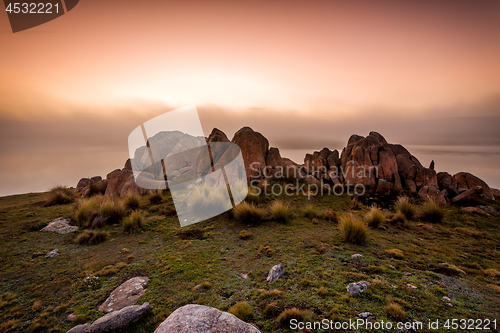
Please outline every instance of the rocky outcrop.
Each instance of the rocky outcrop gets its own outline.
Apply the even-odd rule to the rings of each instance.
[[[491,189],[484,181],[477,177],[469,173],[465,172],[461,172],[454,175],[453,177],[456,181],[459,193],[469,189],[474,188],[478,186],[482,188],[482,192],[481,197],[490,200],[495,200],[493,193]]]
[[[464,203],[468,203],[476,201],[483,195],[483,189],[481,186],[477,186],[475,187],[474,187],[464,191],[460,194],[454,197],[452,200],[453,203],[459,203],[463,204]]]
[[[360,184],[371,187],[376,187],[378,193],[387,193],[388,186],[386,182],[391,184],[391,189],[398,191],[403,190],[403,183],[409,191],[415,191],[425,186],[432,188],[438,189],[437,176],[436,172],[431,169],[424,168],[419,161],[406,150],[403,146],[395,144],[389,144],[382,135],[376,132],[370,132],[366,138],[358,135],[353,135],[349,140],[347,145],[342,152],[340,161],[344,174],[344,183],[353,185]]]
[[[188,304],[174,311],[166,320],[161,323],[154,333],[205,333],[209,332],[218,333],[261,333],[254,325],[245,323],[230,313],[224,312],[214,308],[200,305]]]
[[[431,200],[437,203],[438,204],[443,206],[447,204],[446,195],[445,197],[444,193],[434,188],[427,186],[423,186],[418,193],[420,197],[426,200]]]
[[[89,186],[90,182],[90,179],[88,178],[81,178],[78,183],[75,190],[78,193],[80,193],[84,188]]]
[[[149,277],[135,277],[128,280],[116,288],[110,295],[103,304],[98,307],[99,311],[108,312],[116,311],[126,307],[132,305],[145,293],[146,287],[149,282]]]
[[[446,190],[451,198],[456,196],[457,194],[458,196],[458,189],[456,180],[453,176],[446,172],[438,172],[437,177],[438,185],[440,190]]]
[[[236,132],[232,140],[232,142],[239,146],[243,157],[247,179],[250,184],[251,180],[262,178],[266,173],[266,159],[269,148],[269,141],[261,134],[252,130],[250,127],[244,127],[237,132]]]
[[[68,331],[66,333],[103,333],[120,332],[128,326],[146,316],[153,309],[147,302],[142,305],[134,305],[126,307],[120,310],[109,313],[90,324],[85,324],[76,326]]]
[[[59,218],[52,221],[46,226],[39,231],[44,232],[52,232],[61,234],[65,234],[73,232],[77,230],[78,230],[78,226],[75,226],[69,225],[70,219],[68,218]]]
[[[116,169],[107,175],[106,179],[108,180],[108,185],[105,192],[105,195],[110,195],[115,196],[120,195],[122,189],[125,184],[129,178],[132,174],[131,170],[123,169]]]

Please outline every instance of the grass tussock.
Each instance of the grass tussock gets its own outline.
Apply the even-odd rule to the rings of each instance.
[[[473,237],[478,238],[483,236],[483,233],[477,230],[471,228],[463,227],[456,227],[455,230],[456,231],[459,233],[467,235]]]
[[[80,199],[76,201],[76,206],[77,208],[75,214],[75,219],[79,227],[83,227],[85,228],[89,226],[92,221],[98,214],[99,204],[95,198],[91,198],[89,199]]]
[[[416,213],[416,209],[412,202],[410,198],[406,196],[400,196],[395,203],[394,208],[396,212],[399,212],[403,214],[407,220],[411,220],[415,215]]]
[[[50,206],[67,204],[75,202],[76,196],[74,190],[61,185],[57,185],[50,189],[46,196],[46,200],[44,204],[46,207]]]
[[[246,224],[254,225],[259,223],[265,218],[266,212],[265,210],[254,205],[254,204],[243,201],[234,208],[234,217],[238,220]]]
[[[270,211],[272,219],[280,223],[288,223],[290,220],[292,216],[292,211],[288,203],[286,203],[280,200],[275,200],[270,206]]]
[[[122,202],[109,198],[101,203],[99,210],[101,216],[106,219],[110,224],[117,223],[125,216],[126,212],[125,208]]]
[[[332,209],[327,209],[321,214],[321,218],[328,221],[333,222],[338,222],[338,217],[336,211]]]
[[[243,240],[245,240],[249,239],[253,236],[252,232],[246,230],[242,230],[239,234],[239,238]]]
[[[384,308],[384,310],[387,316],[395,320],[399,320],[404,318],[406,314],[405,312],[400,305],[393,302],[389,302]]]
[[[125,233],[132,233],[136,232],[140,229],[141,229],[144,223],[145,218],[142,212],[138,211],[133,211],[128,218],[124,219],[123,224],[123,228]]]
[[[324,297],[328,295],[329,293],[328,289],[322,286],[318,288],[316,292],[319,296]]]
[[[237,303],[231,307],[228,311],[228,312],[232,314],[238,318],[244,321],[248,321],[252,319],[253,317],[253,309],[247,302],[243,301]]]
[[[311,321],[313,314],[311,311],[307,310],[301,310],[299,309],[294,307],[294,308],[284,310],[279,316],[278,315],[277,321],[279,325],[285,328],[289,328],[290,326],[290,320],[295,319],[299,322]]]
[[[380,224],[384,223],[386,219],[385,215],[377,206],[373,205],[364,217],[365,221],[369,227],[376,229]]]
[[[421,205],[420,210],[420,217],[421,219],[431,223],[441,223],[444,217],[444,208],[442,207],[434,201],[432,200],[427,200]]]
[[[385,250],[384,253],[389,256],[393,258],[399,259],[403,259],[404,257],[404,252],[399,249],[388,249],[390,250]]]
[[[101,231],[85,230],[85,231],[76,237],[75,242],[80,245],[95,245],[100,243],[104,241],[108,238],[109,234],[105,231]]]
[[[163,191],[160,189],[157,190],[149,194],[147,200],[148,198],[149,203],[154,205],[159,203],[162,202],[163,198]]]
[[[308,205],[303,208],[302,212],[304,216],[305,217],[311,219],[316,218],[318,217],[318,213],[316,209],[313,205]]]
[[[488,269],[484,270],[484,274],[494,279],[500,277],[500,272],[495,269],[489,268],[491,269]]]
[[[141,196],[137,194],[128,194],[125,198],[123,202],[126,209],[131,211],[139,208],[141,203]]]
[[[340,217],[340,221],[339,225],[342,236],[345,242],[356,244],[365,244],[367,240],[368,235],[368,231],[366,225],[357,217],[351,213],[347,213]]]
[[[397,212],[393,214],[389,220],[389,223],[396,226],[404,227],[407,225],[407,221],[406,217],[401,211],[397,211]]]

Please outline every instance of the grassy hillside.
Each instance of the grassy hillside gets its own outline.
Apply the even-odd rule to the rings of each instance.
[[[345,242],[335,214],[340,217],[348,211],[363,219],[370,207],[360,204],[353,208],[352,198],[347,196],[285,197],[279,198],[291,207],[290,222],[278,222],[270,216],[269,209],[275,198],[256,199],[258,206],[268,211],[264,220],[254,225],[247,225],[235,218],[232,212],[186,228],[180,228],[176,216],[171,216],[173,203],[169,193],[164,193],[159,203],[142,196],[139,209],[145,218],[142,228],[124,233],[123,220],[100,228],[108,234],[107,239],[95,245],[79,245],[75,240],[84,230],[64,235],[38,232],[50,221],[59,217],[75,218],[75,203],[44,207],[46,194],[27,194],[0,198],[0,332],[64,332],[75,325],[96,319],[104,314],[96,309],[117,286],[131,277],[142,275],[150,277],[151,283],[139,303],[148,302],[155,308],[151,314],[126,332],[152,332],[169,314],[182,305],[196,303],[231,311],[266,332],[285,332],[286,315],[314,319],[347,320],[367,311],[372,312],[378,320],[427,322],[431,320],[490,318],[500,326],[500,218],[461,213],[458,207],[443,207],[444,219],[436,224],[424,221],[417,216],[408,221],[394,214],[392,203],[385,203],[384,219],[378,227],[368,228],[367,241],[360,245]],[[367,280],[373,284],[363,294],[351,295],[346,290],[347,283]],[[281,262],[287,271],[281,279],[271,283],[265,281],[269,268]],[[44,254],[57,248],[61,255],[45,259]],[[78,316],[71,324],[65,320],[71,312]],[[352,258],[352,254],[362,254],[361,258]],[[438,263],[450,263],[445,268]],[[444,300],[443,296],[451,297],[451,301]],[[498,202],[494,207],[500,210]]]

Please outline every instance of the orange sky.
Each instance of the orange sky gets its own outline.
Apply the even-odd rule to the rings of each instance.
[[[0,119],[4,126],[24,130],[22,138],[16,138],[14,133],[1,135],[0,156],[13,158],[7,146],[16,145],[25,153],[39,141],[47,142],[53,151],[61,140],[50,137],[58,124],[65,124],[67,132],[65,140],[68,144],[97,141],[104,146],[113,146],[124,138],[112,139],[98,131],[86,137],[67,129],[82,122],[103,121],[111,124],[106,131],[125,135],[141,121],[165,111],[191,104],[198,105],[209,125],[203,127],[207,133],[214,125],[232,133],[237,126],[254,122],[258,130],[260,125],[255,119],[282,121],[271,141],[286,143],[288,121],[302,119],[305,127],[301,135],[313,141],[322,135],[314,131],[314,122],[350,124],[345,133],[363,131],[376,120],[381,123],[461,116],[500,116],[500,1],[494,1],[206,1],[170,1],[82,0],[71,12],[49,23],[15,34],[11,32],[6,14],[0,13]],[[32,138],[29,128],[42,127],[39,137]],[[415,142],[394,132],[394,140]],[[325,140],[346,142],[346,136]],[[322,134],[325,138],[333,131],[325,129]],[[224,117],[212,110],[225,110]],[[257,119],[252,110],[261,110]]]

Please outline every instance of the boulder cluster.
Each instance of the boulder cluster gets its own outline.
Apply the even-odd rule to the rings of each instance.
[[[382,135],[376,132],[370,132],[368,136],[352,135],[341,153],[327,148],[305,155],[302,165],[280,156],[279,148],[269,147],[269,142],[262,134],[247,127],[242,127],[231,140],[220,130],[215,127],[208,138],[204,138],[210,151],[211,161],[205,161],[206,157],[201,154],[193,164],[193,157],[178,154],[173,158],[164,157],[164,161],[175,164],[175,170],[192,178],[204,176],[210,171],[210,167],[228,163],[233,156],[223,149],[219,152],[217,147],[225,147],[213,143],[234,143],[240,147],[245,167],[248,184],[265,180],[296,180],[322,187],[327,186],[353,187],[361,185],[365,188],[383,196],[404,190],[417,193],[424,198],[429,198],[441,204],[454,203],[463,203],[480,198],[495,200],[494,191],[485,182],[470,173],[462,172],[452,175],[446,172],[437,173],[434,169],[434,161],[427,169],[402,145],[388,143]],[[137,185],[132,170],[134,166],[141,166],[147,158],[147,149],[143,147],[136,150],[134,158],[127,160],[123,168],[112,171],[103,179],[99,176],[91,178],[82,178],[75,189],[84,197],[99,193],[124,197],[129,194],[148,194],[150,190]],[[184,151],[183,148],[198,143],[204,139],[177,132],[168,136],[169,140],[165,147],[157,144],[166,136],[164,131],[149,139],[151,147],[160,146],[171,154]],[[158,178],[163,177],[161,166],[153,165],[141,173],[142,181],[161,182],[165,189],[168,185]],[[161,156],[154,156],[158,161]],[[155,151],[156,155],[162,151]]]

